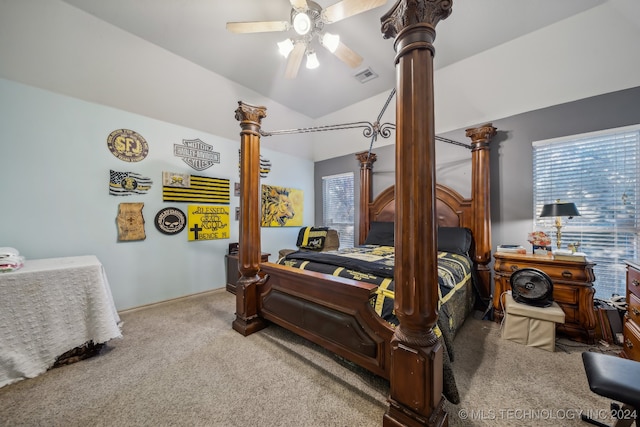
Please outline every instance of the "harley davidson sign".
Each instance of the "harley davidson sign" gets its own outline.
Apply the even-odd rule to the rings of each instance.
[[[210,167],[215,163],[220,163],[220,152],[213,152],[213,146],[206,143],[199,139],[195,139],[193,140],[183,140],[183,145],[178,144],[174,144],[174,155],[178,157],[182,157],[183,161],[196,170],[201,171]]]

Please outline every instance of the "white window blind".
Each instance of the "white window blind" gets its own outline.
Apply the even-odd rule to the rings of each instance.
[[[327,176],[322,178],[323,186],[323,225],[334,229],[339,232],[340,248],[350,248],[354,246],[354,173],[346,173],[337,175]]]
[[[626,267],[624,260],[638,258],[639,233],[638,218],[640,125],[533,143],[534,223],[535,230],[545,231],[552,236],[552,247],[556,247],[556,234],[553,226],[554,218],[539,218],[543,205],[558,200],[575,203],[581,215],[571,219],[562,218],[563,223],[561,240],[563,249],[567,249],[567,244],[580,242],[579,251],[585,252],[590,260],[597,264],[594,269],[596,296],[603,299],[625,294]]]

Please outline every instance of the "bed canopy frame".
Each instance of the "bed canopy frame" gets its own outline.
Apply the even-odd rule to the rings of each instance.
[[[436,24],[451,14],[452,0],[398,0],[389,12],[381,18],[384,38],[394,38],[396,77],[396,187],[386,191],[369,204],[371,190],[370,177],[375,154],[368,152],[358,153],[361,169],[360,240],[365,238],[369,222],[391,217],[395,224],[395,312],[401,324],[393,330],[372,316],[368,301],[377,286],[307,271],[304,284],[297,277],[300,273],[289,267],[267,263],[261,265],[260,220],[260,151],[261,121],[266,115],[266,108],[240,102],[235,114],[241,125],[241,169],[239,278],[236,290],[236,316],[232,327],[245,336],[264,328],[272,321],[390,380],[389,406],[383,418],[384,426],[448,426],[448,416],[443,406],[443,347],[433,330],[438,316],[437,225],[450,221],[471,229],[475,240],[475,249],[472,256],[479,272],[481,293],[490,295],[490,272],[488,268],[491,252],[489,188],[489,141],[497,130],[489,124],[466,131],[472,142],[472,199],[464,199],[457,193],[435,183],[435,133],[433,103],[433,44]],[[260,278],[260,270],[267,274]]]

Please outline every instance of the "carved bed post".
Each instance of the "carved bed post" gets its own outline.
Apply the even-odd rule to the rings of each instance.
[[[492,247],[491,234],[490,189],[490,159],[489,144],[492,138],[496,133],[496,128],[490,123],[466,130],[466,136],[470,138],[473,146],[472,153],[472,198],[474,217],[472,218],[475,243],[475,249],[474,260],[477,264],[480,282],[480,290],[483,298],[489,298],[491,294],[491,271],[488,265],[491,260],[491,251]]]
[[[376,154],[368,151],[364,151],[355,154],[360,164],[360,180],[359,225],[359,231],[358,244],[363,245],[370,226],[369,221],[369,205],[371,198],[371,171],[373,163],[377,160]]]
[[[401,324],[396,328],[391,344],[391,365],[389,406],[382,421],[384,426],[448,426],[448,418],[443,406],[443,348],[433,330],[437,320],[438,292],[437,249],[437,220],[435,212],[435,139],[433,79],[433,63],[435,31],[436,24],[451,14],[451,0],[399,0],[389,12],[381,18],[384,38],[394,37],[397,91],[396,108],[396,170],[395,277],[395,310]]]
[[[261,213],[259,172],[260,168],[260,135],[261,119],[266,117],[266,108],[253,106],[239,101],[239,106],[236,111],[236,119],[240,121],[241,131],[241,169],[240,183],[241,187],[240,204],[240,222],[239,259],[238,266],[241,276],[237,282],[236,293],[236,317],[232,324],[233,329],[246,336],[265,327],[267,321],[257,316],[258,302],[257,285],[260,280],[258,274],[261,255],[260,228],[260,217]]]

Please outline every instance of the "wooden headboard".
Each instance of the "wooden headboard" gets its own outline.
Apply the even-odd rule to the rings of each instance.
[[[435,208],[438,226],[456,226],[469,228],[472,232],[474,242],[471,255],[477,269],[480,280],[479,287],[483,297],[487,298],[491,296],[492,285],[489,264],[491,260],[491,248],[490,180],[489,141],[496,134],[496,130],[490,123],[479,127],[467,129],[465,135],[471,139],[471,198],[465,198],[456,191],[441,184],[435,184]],[[373,200],[371,196],[371,177],[373,164],[377,159],[375,153],[361,152],[355,155],[360,163],[360,196],[359,235],[358,244],[363,245],[372,221],[382,221],[395,222],[395,189],[393,185],[382,192]]]
[[[471,228],[471,220],[472,199],[466,199],[454,190],[443,185],[436,184],[436,210],[438,225],[450,227],[466,227]],[[377,196],[368,206],[368,219],[369,223],[378,221],[383,222],[395,222],[395,205],[394,201],[395,191],[395,186],[391,186],[386,189]]]

